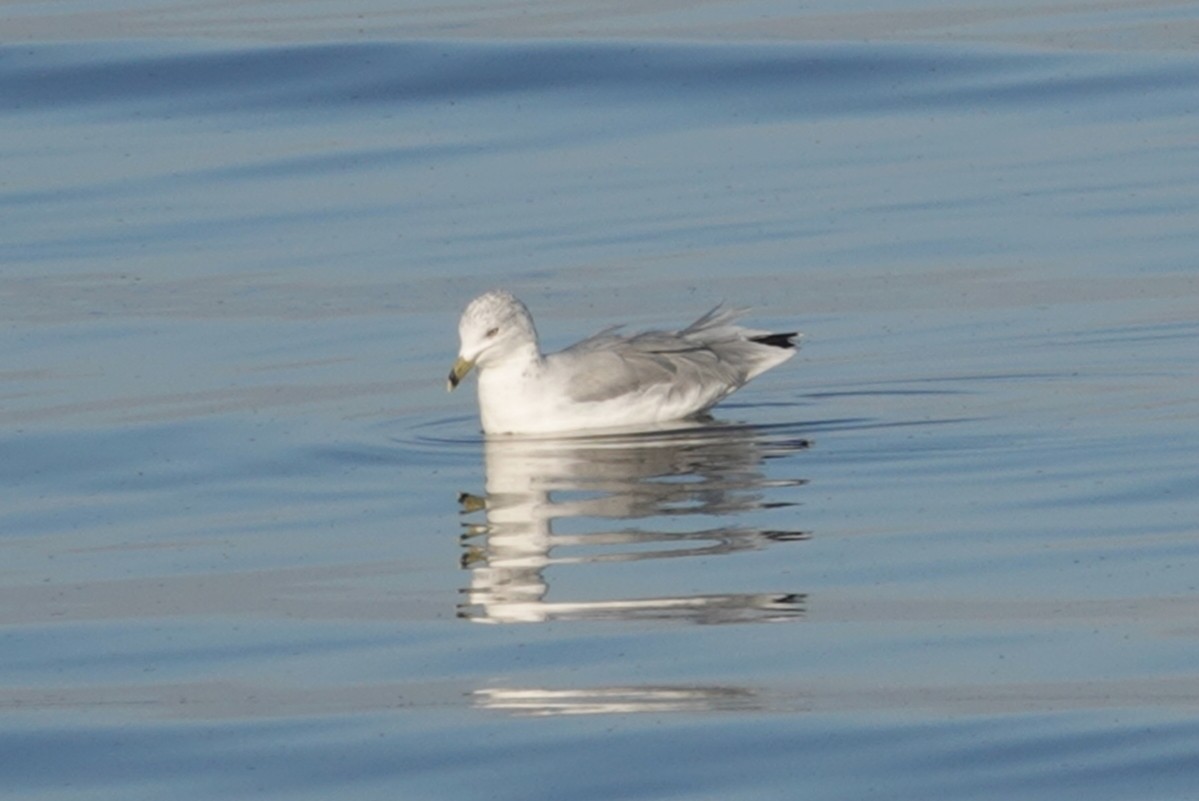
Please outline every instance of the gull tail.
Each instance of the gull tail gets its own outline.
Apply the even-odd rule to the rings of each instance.
[[[797,332],[790,332],[788,333],[774,333],[749,337],[749,341],[769,346],[785,349],[794,349],[798,348],[797,338],[802,336]]]

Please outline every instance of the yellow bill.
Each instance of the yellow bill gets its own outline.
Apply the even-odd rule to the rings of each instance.
[[[447,391],[453,391],[474,366],[474,362],[459,357],[454,364],[449,374],[447,384]]]

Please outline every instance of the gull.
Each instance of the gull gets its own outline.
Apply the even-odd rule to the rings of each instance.
[[[743,311],[717,306],[680,331],[648,331],[628,336],[615,333],[621,326],[610,327],[557,353],[542,354],[531,313],[510,291],[492,290],[472,300],[459,322],[460,351],[449,375],[447,389],[451,392],[473,368],[478,368],[478,395],[481,424],[485,434],[545,434],[602,429],[637,429],[697,417],[753,378],[791,358],[797,349],[798,332],[776,333],[748,329],[732,323]]]

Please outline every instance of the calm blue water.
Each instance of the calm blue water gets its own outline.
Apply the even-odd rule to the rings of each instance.
[[[804,24],[770,3],[596,17],[574,29],[541,8],[524,24],[505,11],[315,7],[311,16],[253,4],[239,10],[102,4],[48,16],[29,5],[3,11],[14,37],[0,47],[0,376],[0,786],[19,799],[434,798],[1191,799],[1199,782],[1199,478],[1198,140],[1199,59],[1176,42],[1199,21],[1193,11],[1146,6],[1022,17],[972,2],[946,9],[946,29],[884,3],[853,19],[828,8]],[[484,442],[470,388],[444,394],[461,306],[491,285],[518,292],[553,349],[612,323],[680,326],[721,300],[754,307],[753,325],[807,332],[804,351],[718,408],[712,424],[657,436]]]

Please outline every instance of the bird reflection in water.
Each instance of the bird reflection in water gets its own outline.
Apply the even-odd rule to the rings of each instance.
[[[718,711],[745,712],[764,708],[757,693],[744,688],[719,686],[630,686],[571,689],[525,688],[486,688],[475,691],[472,695],[476,706],[517,715],[544,716],[684,712],[696,713]]]
[[[693,422],[683,426],[646,433],[560,438],[490,437],[485,441],[486,493],[481,496],[464,493],[458,498],[464,514],[484,513],[484,520],[465,524],[463,564],[472,576],[458,615],[474,621],[498,623],[588,619],[671,619],[699,623],[760,622],[793,619],[803,614],[804,596],[793,592],[764,592],[574,601],[547,600],[546,567],[722,555],[808,539],[805,531],[730,524],[687,530],[665,530],[695,515],[710,519],[796,505],[792,500],[767,500],[772,491],[804,485],[801,479],[769,480],[762,472],[764,461],[805,449],[809,443],[782,430]],[[554,534],[555,521],[638,520],[638,526],[567,534]],[[658,530],[643,521],[656,521],[664,527]]]

